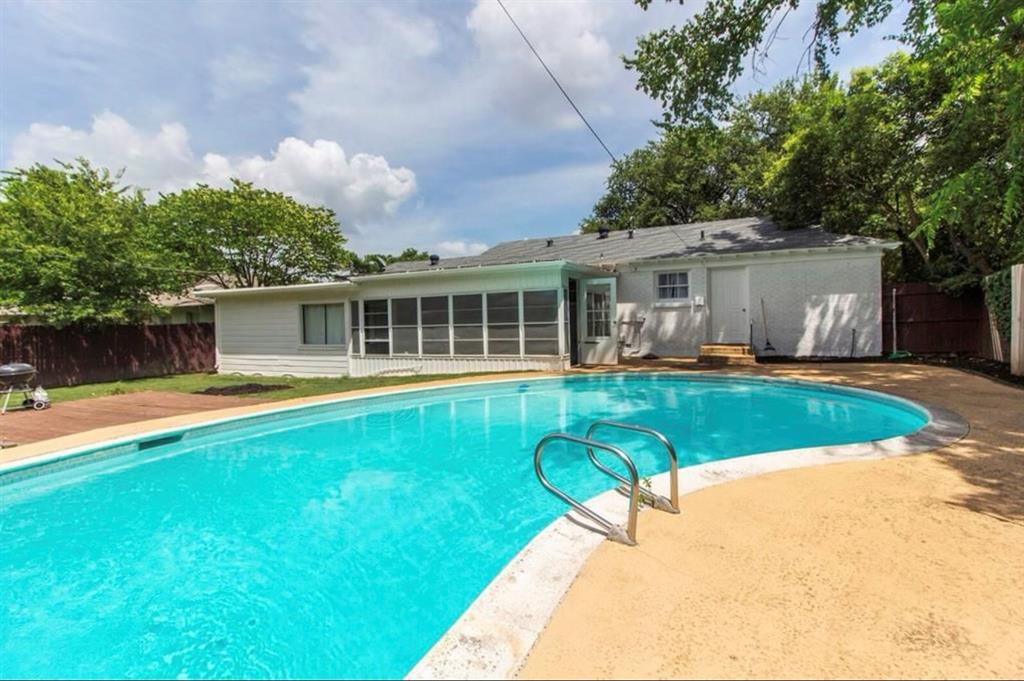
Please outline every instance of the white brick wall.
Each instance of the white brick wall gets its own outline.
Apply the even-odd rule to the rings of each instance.
[[[754,343],[759,352],[765,345],[765,330],[759,300],[764,299],[770,339],[778,354],[787,356],[814,357],[876,356],[881,354],[881,254],[858,255],[839,258],[821,258],[794,263],[774,263],[750,267],[750,305]]]
[[[881,354],[881,253],[867,253],[753,257],[742,260],[720,261],[722,266],[747,266],[749,283],[748,315],[753,325],[753,340],[758,352],[765,346],[765,336],[760,301],[764,297],[770,339],[779,355],[810,357],[875,356]],[[706,268],[713,269],[718,262],[697,260],[631,265],[620,268],[618,288],[618,317],[623,356],[641,356],[650,352],[662,356],[695,356],[706,337],[706,317],[709,313]],[[684,271],[690,271],[690,297],[702,296],[706,305],[665,307],[655,304],[655,274],[660,271]],[[643,325],[635,323],[643,317]]]

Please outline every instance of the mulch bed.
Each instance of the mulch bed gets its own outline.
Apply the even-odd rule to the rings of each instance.
[[[894,363],[926,364],[928,365],[950,367],[986,376],[1020,388],[1024,388],[1024,376],[1016,376],[1010,373],[1010,364],[977,357],[961,356],[914,356],[914,357],[902,360],[895,360]]]
[[[917,355],[906,358],[896,359],[879,358],[883,361],[894,364],[913,364],[948,367],[980,375],[997,380],[1012,386],[1024,389],[1024,377],[1011,374],[1009,364],[978,357],[955,355]],[[860,363],[877,360],[865,358],[824,358],[818,359],[765,356],[758,356],[758,363],[811,363],[815,362],[830,363]]]
[[[192,394],[227,396],[247,395],[282,390],[291,388],[291,386],[286,384],[277,384],[245,383],[245,384],[217,387],[210,387],[200,391],[196,391]]]

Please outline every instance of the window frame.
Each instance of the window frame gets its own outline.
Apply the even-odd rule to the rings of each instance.
[[[417,303],[419,330],[419,356],[432,358],[441,357],[453,357],[453,343],[452,294],[430,295],[420,296]],[[444,298],[446,303],[444,309],[446,314],[447,322],[443,324],[436,323],[424,324],[423,301],[427,299],[439,299]],[[424,343],[440,343],[441,341],[426,338],[424,331],[428,328],[447,328],[447,341],[448,351],[444,353],[424,353]]]
[[[421,306],[419,296],[388,298],[389,318],[390,352],[390,356],[403,358],[412,357],[422,357],[422,339]],[[395,333],[396,329],[414,329],[416,334],[415,352],[395,352]],[[412,301],[415,315],[415,323],[411,324],[406,323],[396,324],[395,303],[399,302]]]
[[[565,294],[561,287],[549,286],[523,289],[508,289],[459,292],[414,296],[385,296],[352,301],[347,325],[344,330],[346,342],[351,341],[351,354],[360,358],[431,359],[449,358],[474,359],[563,358],[569,341],[563,337],[568,319]],[[552,319],[541,321],[527,321],[526,300],[532,293],[545,293],[553,296],[550,309]],[[516,321],[492,322],[489,307],[490,296],[514,296]],[[423,299],[444,299],[447,304],[447,324],[437,323],[424,324]],[[424,353],[425,333],[426,328],[448,329],[447,353]],[[415,329],[417,336],[417,353],[395,353],[395,329]],[[395,301],[415,301],[416,324],[396,324]],[[477,307],[463,307],[461,312],[472,311],[478,319],[473,322],[457,322],[456,297],[471,299]],[[527,345],[531,342],[545,342],[551,344],[553,352],[548,354],[527,353]],[[501,327],[517,334],[517,338],[492,338],[491,326]],[[554,330],[554,337],[528,337],[530,330],[537,327],[549,327]],[[492,342],[504,343],[510,351],[515,342],[517,352],[504,354],[492,352]],[[479,353],[458,352],[457,345],[461,342],[471,345],[479,344]],[[459,329],[473,329],[479,337],[458,339]],[[367,324],[367,313],[382,321],[386,312],[386,323]],[[494,308],[507,314],[498,315],[505,318],[512,305],[499,306]],[[372,353],[369,348],[383,349],[386,342],[388,353]],[[367,311],[368,306],[381,307],[378,311]],[[369,338],[376,334],[383,336],[375,341]],[[431,311],[442,312],[441,306]],[[443,341],[438,340],[435,344],[440,346]],[[504,302],[512,303],[511,297]]]
[[[654,272],[653,277],[653,282],[654,302],[656,306],[662,306],[685,305],[689,303],[692,298],[692,289],[691,270],[686,269],[684,270],[662,270]],[[677,283],[664,285],[660,284],[662,275],[685,275],[686,283],[682,284]],[[667,297],[663,298],[660,294],[663,289],[678,289],[685,288],[687,294],[683,297]]]
[[[391,335],[391,311],[390,298],[373,298],[369,299],[361,300],[360,311],[363,315],[362,324],[362,344],[363,356],[368,357],[389,357],[393,356],[392,351],[393,343]],[[385,325],[371,325],[366,323],[366,303],[384,302],[384,313],[386,317]],[[380,345],[387,342],[388,353],[373,353],[367,352],[367,346],[372,345]],[[381,329],[386,330],[387,339],[368,339],[370,329],[376,330]],[[370,314],[380,314],[380,312],[373,312]]]
[[[348,301],[328,300],[330,301],[311,301],[298,303],[298,333],[299,347],[303,349],[336,349],[347,348],[348,341],[350,336],[347,326],[347,313]],[[309,342],[306,336],[306,316],[309,307],[323,307],[324,321],[324,343]],[[328,343],[327,307],[341,307],[341,340],[337,343]]]
[[[520,358],[524,357],[523,336],[523,290],[499,290],[497,291],[489,291],[484,294],[484,298],[485,358]],[[516,322],[491,322],[490,317],[490,299],[491,295],[498,296],[514,295],[516,299]],[[515,353],[496,353],[491,350],[491,326],[497,328],[515,328],[517,335],[516,343],[519,351]],[[513,343],[512,339],[506,338],[496,338],[494,342],[501,343]],[[495,306],[495,309],[512,309],[509,307]]]
[[[450,316],[452,357],[469,358],[487,358],[487,314],[485,292],[472,292],[470,293],[457,293],[449,294],[451,312]],[[472,323],[455,323],[455,306],[454,301],[455,297],[476,297],[480,302],[480,321]],[[456,352],[455,345],[457,341],[455,331],[459,328],[480,328],[480,334],[479,342],[481,349],[480,353],[468,354]],[[477,339],[462,339],[467,342],[473,342]]]
[[[561,335],[562,331],[561,308],[563,300],[563,294],[560,288],[541,288],[537,289],[525,289],[520,291],[521,327],[521,345],[523,357],[560,357],[564,354],[561,349],[562,345]],[[555,319],[540,321],[527,321],[527,311],[526,298],[529,293],[554,293],[553,309]],[[549,354],[527,353],[527,343],[532,342],[547,342],[554,341],[556,352]],[[528,329],[543,326],[553,326],[555,331],[555,338],[528,338]]]

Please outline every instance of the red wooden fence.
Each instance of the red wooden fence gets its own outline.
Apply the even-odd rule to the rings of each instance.
[[[982,356],[987,355],[986,346],[990,341],[988,334],[988,317],[982,293],[978,291],[968,291],[956,296],[945,293],[926,283],[912,283],[892,284],[884,283],[882,287],[883,329],[883,346],[885,354],[893,350],[892,308],[894,288],[896,292],[896,309],[897,349],[919,354],[947,354],[952,353]]]
[[[0,326],[0,363],[23,362],[33,365],[38,371],[38,382],[45,386],[69,385],[213,370],[215,366],[215,347],[214,324],[195,324],[130,326],[111,326],[94,328],[68,327],[60,329],[44,326]]]

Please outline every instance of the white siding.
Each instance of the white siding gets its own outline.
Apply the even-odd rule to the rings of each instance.
[[[624,356],[640,356],[652,352],[660,356],[695,356],[706,339],[708,313],[707,271],[717,266],[728,267],[744,266],[748,269],[749,291],[749,318],[752,323],[755,349],[760,352],[766,342],[760,300],[764,298],[770,339],[778,355],[812,357],[873,356],[881,355],[881,252],[843,254],[827,253],[795,256],[767,255],[737,259],[697,259],[622,267],[619,277],[618,317]],[[690,298],[702,297],[705,305],[675,304],[668,306],[655,302],[655,273],[659,271],[685,271],[690,273]]]
[[[348,374],[347,347],[302,345],[301,328],[301,305],[305,303],[328,302],[344,302],[344,297],[307,294],[270,295],[255,297],[228,297],[217,300],[218,370],[222,373],[309,376],[338,376]],[[350,333],[346,322],[346,343]]]

